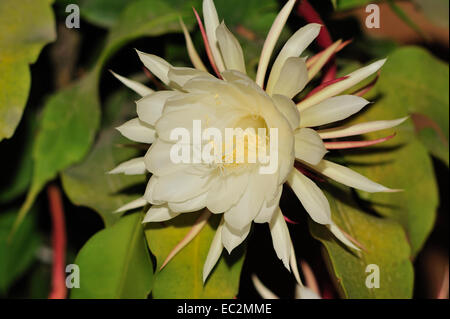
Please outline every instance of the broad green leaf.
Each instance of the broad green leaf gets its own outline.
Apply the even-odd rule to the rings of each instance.
[[[137,298],[141,299],[146,298],[150,291],[153,275],[153,268],[144,235],[141,212],[122,217],[113,227],[102,230],[89,239],[80,251],[75,261],[80,270],[80,288],[71,289],[71,298],[75,299],[92,298],[104,298],[108,299],[123,298]]]
[[[56,176],[59,172],[80,161],[87,153],[92,145],[100,120],[100,108],[98,94],[98,82],[102,67],[108,58],[123,45],[132,40],[144,36],[154,36],[175,31],[180,29],[178,18],[183,11],[188,9],[186,2],[178,8],[174,4],[180,4],[180,1],[172,1],[170,6],[164,2],[141,0],[133,2],[125,9],[118,22],[112,29],[106,44],[93,69],[83,78],[70,87],[54,94],[48,101],[44,108],[43,119],[33,150],[33,156],[34,162],[32,183],[25,202],[21,208],[15,226],[19,225],[37,195],[45,184]]]
[[[20,120],[27,101],[31,83],[31,79],[29,65],[36,61],[43,46],[56,38],[53,12],[51,6],[53,0],[24,0],[20,1],[12,0],[1,0],[0,5],[0,88],[0,141],[5,138],[10,138],[13,134]]]
[[[357,208],[357,204],[353,201],[348,188],[330,189],[327,193],[332,211],[332,218],[342,229],[364,246],[365,251],[351,251],[340,243],[327,228],[310,220],[309,224],[312,235],[323,244],[330,274],[334,277],[338,290],[343,297],[354,299],[396,298],[403,299],[412,297],[414,276],[412,264],[410,260],[410,248],[404,231],[398,223],[384,218],[376,217]],[[367,288],[366,283],[367,278],[374,272],[366,267],[373,264],[379,267],[379,288]]]
[[[202,279],[203,265],[205,261],[220,218],[218,215],[213,215],[205,226],[197,236],[184,248],[160,271],[158,270],[171,250],[183,239],[199,215],[195,213],[187,213],[179,216],[170,221],[162,223],[148,223],[145,229],[146,238],[151,251],[155,255],[157,262],[157,270],[152,292],[152,296],[157,299],[167,299],[172,298],[176,299],[223,298],[232,298],[236,296],[238,291],[240,274],[244,258],[243,245],[233,251],[231,255],[224,251],[221,257],[204,285]]]
[[[8,236],[16,215],[16,211],[0,212],[0,295],[4,295],[10,285],[30,267],[35,257],[36,252],[41,240],[40,234],[38,233],[36,220],[33,215],[27,217],[18,229],[14,236],[8,239]]]
[[[449,69],[447,64],[435,58],[425,50],[417,47],[404,47],[392,52],[382,70],[382,75],[377,86],[378,90],[383,94],[381,102],[383,106],[379,108],[400,109],[409,114],[416,114],[430,120],[425,128],[419,128],[418,136],[421,141],[432,154],[442,160],[448,165],[449,161],[449,96],[448,92],[449,82]]]
[[[107,172],[122,162],[138,155],[138,150],[132,147],[120,146],[120,144],[127,144],[130,142],[121,136],[111,125],[121,121],[125,121],[126,115],[135,111],[135,105],[131,101],[130,94],[124,94],[124,91],[118,91],[106,105],[107,111],[112,110],[117,111],[113,123],[101,133],[93,148],[84,161],[65,170],[61,175],[64,189],[70,200],[75,204],[90,207],[99,213],[103,219],[106,226],[110,226],[119,219],[120,215],[113,213],[116,209],[142,195],[127,194],[124,190],[138,183],[142,183],[146,180],[145,175],[126,175],[122,174],[114,175],[107,174]]]

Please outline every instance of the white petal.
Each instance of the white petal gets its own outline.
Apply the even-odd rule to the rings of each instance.
[[[305,209],[313,220],[320,224],[331,224],[331,213],[329,203],[327,199],[323,193],[317,185],[304,175],[295,168],[291,173],[288,178],[288,183],[294,192],[301,202]]]
[[[145,174],[147,170],[146,169],[144,161],[144,157],[139,157],[127,161],[120,164],[112,170],[107,173],[112,174],[116,174],[123,173],[126,175],[134,175]]]
[[[370,102],[361,97],[350,95],[341,95],[343,96],[332,97],[316,105],[310,107],[305,110],[300,112],[301,117],[300,122],[300,127],[314,127],[342,120],[358,112]]]
[[[147,203],[147,201],[142,197],[141,197],[126,204],[117,209],[114,213],[117,213],[126,211],[141,207],[145,206]]]
[[[384,63],[385,63],[386,59],[384,59],[375,62],[365,67],[361,68],[356,71],[349,74],[347,79],[338,82],[328,86],[317,93],[297,104],[298,109],[299,108],[300,112],[329,98],[335,96],[357,84],[377,71],[381,68]]]
[[[155,130],[137,118],[135,118],[128,121],[122,125],[116,128],[122,135],[131,140],[137,142],[151,144],[155,139]]]
[[[320,136],[323,139],[344,137],[358,135],[376,131],[387,129],[394,127],[404,122],[409,117],[403,117],[403,118],[392,120],[378,121],[374,121],[356,124],[354,125],[338,127],[327,129],[317,131]]]
[[[296,287],[296,294],[295,292],[296,299],[321,299],[321,297],[315,292],[311,289],[304,286],[298,285]]]
[[[207,70],[201,59],[198,54],[193,43],[189,33],[184,23],[180,16],[180,24],[182,28],[185,37],[186,45],[190,59],[195,68],[203,71],[207,72]]]
[[[246,74],[246,72],[243,51],[238,41],[225,25],[223,21],[216,29],[216,35],[224,63],[227,70],[236,70]]]
[[[273,185],[265,178],[269,179],[271,175],[264,175],[256,173],[250,177],[248,186],[244,193],[237,203],[226,212],[224,216],[226,223],[232,227],[239,230],[247,227],[259,212],[264,202],[266,195],[273,186],[278,187],[278,184]],[[272,194],[275,194],[276,189],[274,189]]]
[[[258,214],[254,220],[255,223],[263,223],[270,222],[272,219],[279,205],[280,198],[282,194],[282,186],[279,186],[277,194],[273,200],[271,201],[265,200]]]
[[[156,200],[171,202],[182,202],[200,195],[208,190],[210,178],[207,176],[202,176],[191,173],[187,170],[184,170],[171,174],[158,177],[158,182],[155,186],[153,195]]]
[[[251,277],[253,283],[255,287],[255,288],[259,294],[263,299],[279,299],[279,297],[277,296],[265,286],[262,283],[257,276],[253,274]]]
[[[222,217],[222,219],[217,229],[214,237],[211,243],[209,251],[205,262],[203,268],[203,283],[204,283],[220,257],[223,249],[222,241],[221,237],[223,225],[224,222]]]
[[[174,212],[194,212],[199,210],[205,207],[206,205],[206,198],[208,193],[206,192],[194,198],[193,198],[183,202],[169,202],[168,205],[170,209]]]
[[[242,196],[246,189],[249,181],[249,172],[245,172],[241,174],[231,174],[227,176],[219,177],[216,180],[212,185],[208,193],[207,202],[207,206],[210,211],[214,213],[222,213],[230,209],[231,206],[235,205]]]
[[[163,201],[159,201],[154,198],[154,190],[156,185],[158,181],[158,177],[154,175],[153,175],[148,182],[146,188],[143,198],[148,202],[154,205],[161,205],[165,202]]]
[[[319,164],[312,167],[316,170],[322,174],[338,182],[351,187],[372,193],[373,192],[387,192],[392,190],[384,186],[374,182],[360,174],[346,167],[326,160],[322,160]]]
[[[240,230],[237,230],[233,228],[225,222],[223,227],[222,230],[222,238],[221,236],[223,246],[225,247],[229,254],[231,254],[232,250],[243,242],[248,235],[250,231],[251,227],[251,223],[250,222],[247,226]]]
[[[161,58],[155,55],[146,53],[136,50],[138,54],[140,59],[147,69],[158,78],[165,84],[168,85],[169,81],[167,74],[171,66],[168,62]]]
[[[337,239],[347,246],[353,249],[360,251],[360,249],[351,242],[342,232],[333,221],[330,225],[326,225],[329,229]]]
[[[264,43],[257,69],[256,82],[260,87],[263,87],[264,81],[266,74],[267,68],[274,48],[276,43],[287,20],[287,19],[291,12],[296,0],[289,0],[284,6],[277,16],[273,23]]]
[[[209,77],[213,78],[214,77],[210,74],[206,72],[196,69],[185,67],[171,67],[169,70],[168,75],[169,81],[169,85],[178,89],[180,89],[190,80],[196,77]]]
[[[292,246],[291,238],[290,237],[288,228],[285,221],[282,213],[280,209],[278,208],[271,221],[269,225],[272,238],[273,245],[278,258],[281,259],[286,268],[290,270],[289,262]]]
[[[163,108],[168,98],[175,96],[178,93],[175,91],[164,90],[162,91],[158,91],[141,99],[137,101],[137,113],[140,120],[154,126],[158,119],[161,117]]]
[[[171,160],[170,155],[170,151],[174,144],[166,142],[158,138],[151,146],[148,150],[144,158],[145,165],[148,171],[157,176],[162,176],[174,173],[186,167],[187,164],[181,163],[175,163]]]
[[[296,106],[294,102],[289,98],[283,95],[274,94],[272,98],[277,108],[285,117],[288,121],[292,129],[294,130],[298,127],[300,120],[300,115]]]
[[[166,206],[168,205],[160,205],[158,206],[153,206],[149,209],[144,218],[143,223],[152,222],[161,222],[169,220],[179,215],[180,213],[173,212]]]
[[[312,23],[301,28],[295,33],[291,37],[286,43],[278,55],[272,67],[267,85],[267,89],[270,93],[273,89],[278,80],[283,66],[288,58],[293,57],[299,57],[304,50],[310,45],[312,41],[316,38],[320,31],[321,25]]]
[[[141,96],[145,96],[150,94],[154,92],[151,88],[149,88],[141,83],[133,80],[131,80],[116,73],[112,71],[110,71],[116,78],[129,88]]]
[[[295,132],[295,157],[306,162],[314,165],[318,164],[323,157],[328,152],[324,145],[323,141],[317,133],[317,132],[312,129],[308,128],[302,128]]]
[[[285,62],[282,68],[278,79],[271,91],[267,90],[268,95],[277,94],[281,94],[286,96],[292,99],[295,96],[304,88],[308,80],[308,71],[304,59],[299,57],[289,57]]]
[[[208,40],[215,63],[220,72],[225,71],[224,65],[218,46],[216,35],[216,30],[219,25],[219,21],[216,9],[214,4],[212,0],[203,0],[203,14],[206,32]]]

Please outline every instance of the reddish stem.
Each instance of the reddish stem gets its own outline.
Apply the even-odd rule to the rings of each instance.
[[[309,3],[307,0],[302,0],[297,7],[297,13],[302,17],[309,23],[317,23],[322,25],[321,31],[316,39],[319,46],[324,49],[333,44],[330,34],[319,14],[315,10]],[[331,80],[335,78],[337,69],[335,57],[333,56],[324,68],[324,73],[323,77],[322,82],[326,82]]]
[[[58,187],[54,185],[49,185],[47,188],[47,192],[50,208],[52,223],[52,236],[53,256],[52,279],[52,289],[49,295],[48,299],[65,299],[67,295],[67,288],[65,284],[65,266],[66,244],[66,236],[64,212],[61,193]]]

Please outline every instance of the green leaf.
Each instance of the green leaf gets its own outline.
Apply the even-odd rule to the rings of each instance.
[[[122,174],[114,175],[107,174],[107,172],[122,162],[138,155],[138,150],[131,147],[121,147],[120,144],[126,144],[130,142],[122,136],[111,126],[102,131],[96,143],[91,151],[83,162],[67,169],[61,174],[64,190],[71,201],[75,204],[90,207],[99,213],[107,227],[119,220],[120,214],[113,213],[116,209],[142,195],[126,194],[124,190],[136,184],[145,182],[145,175],[126,175]],[[111,110],[118,111],[115,115],[115,120],[110,124],[115,124],[130,113],[135,111],[135,105],[131,102],[130,95],[123,91],[119,91],[106,104],[107,111]]]
[[[57,173],[74,163],[80,161],[88,151],[94,139],[95,133],[99,124],[100,108],[97,93],[98,89],[96,84],[97,78],[95,71],[72,86],[51,96],[44,109],[39,131],[33,146],[33,173],[31,185],[25,201],[20,210],[13,228],[13,232],[29,210],[38,194],[48,181],[56,177]]]
[[[41,243],[41,239],[37,229],[37,224],[35,218],[31,215],[26,218],[12,238],[8,240],[8,236],[16,215],[16,211],[9,211],[0,213],[0,295],[5,294],[9,286],[25,272],[31,265],[34,260],[37,249]]]
[[[147,298],[151,288],[153,273],[153,268],[148,249],[145,241],[142,223],[142,214],[135,213],[121,218],[115,225],[107,229],[102,230],[93,236],[81,249],[75,261],[80,270],[80,288],[73,288],[71,292],[71,298],[76,299],[89,298],[104,298],[108,299],[119,298]]]
[[[430,124],[423,128],[417,127],[419,139],[434,156],[449,164],[449,96],[448,92],[449,82],[449,69],[447,64],[437,59],[425,50],[417,47],[404,47],[395,51],[388,58],[387,62],[382,70],[382,74],[377,87],[383,95],[382,103],[384,108],[390,109],[394,108],[403,110],[410,114],[422,115],[429,119]]]
[[[379,0],[331,0],[336,11],[348,10],[374,3],[381,1]]]
[[[192,298],[232,298],[236,296],[238,291],[240,274],[244,258],[243,245],[237,248],[229,256],[225,251],[204,285],[202,281],[203,265],[220,219],[219,215],[213,215],[198,235],[185,247],[160,271],[156,273],[152,293],[153,297],[159,299],[173,298],[177,299]],[[151,223],[147,224],[145,231],[148,244],[157,261],[157,270],[161,266],[170,251],[182,240],[198,217],[197,213],[185,213],[167,222],[161,223]]]
[[[344,298],[368,298],[372,299],[379,298],[385,299],[398,298],[403,299],[412,297],[414,276],[412,264],[410,260],[410,249],[403,229],[398,223],[386,219],[373,216],[357,208],[355,203],[351,197],[348,188],[335,189],[326,192],[332,211],[332,218],[340,227],[364,246],[367,251],[351,251],[336,240],[327,228],[310,220],[309,224],[312,235],[324,245],[330,273],[334,278],[339,292]],[[367,266],[374,263],[379,269],[379,288],[368,288],[365,281],[372,271],[366,272]],[[338,191],[339,200],[335,197]]]
[[[61,171],[83,159],[92,145],[100,120],[100,109],[98,93],[98,82],[102,67],[108,58],[122,46],[128,42],[139,37],[160,35],[169,32],[180,30],[178,19],[183,10],[187,10],[188,3],[177,1],[171,1],[171,6],[163,2],[141,0],[133,2],[125,9],[118,22],[111,31],[106,45],[90,73],[70,87],[54,94],[48,101],[44,108],[43,120],[34,145],[33,154],[34,163],[32,183],[26,199],[20,210],[13,231],[20,223],[44,185]],[[184,3],[178,9],[174,5]]]
[[[0,29],[2,30],[0,34],[0,115],[0,141],[5,138],[10,138],[13,134],[20,120],[27,101],[31,83],[31,79],[29,65],[36,61],[43,46],[49,42],[53,41],[56,37],[53,12],[51,6],[53,0],[25,0],[21,1],[11,0],[2,0],[0,3]]]

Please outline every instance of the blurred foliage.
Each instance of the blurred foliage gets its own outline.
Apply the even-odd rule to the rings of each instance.
[[[0,3],[0,28],[2,31],[0,35],[0,116],[0,141],[5,138],[10,138],[13,134],[20,120],[27,101],[31,83],[29,65],[36,61],[43,46],[49,42],[53,41],[56,37],[53,12],[51,8],[51,4],[54,0],[25,0],[21,1],[9,0],[2,0]]]
[[[133,116],[135,95],[123,89],[103,92],[103,82],[112,81],[109,73],[104,73],[104,68],[111,59],[124,50],[131,51],[130,43],[142,38],[151,45],[163,46],[167,60],[175,65],[189,65],[178,19],[180,15],[192,33],[194,43],[203,57],[204,47],[194,21],[191,6],[201,11],[201,0],[56,0],[55,9],[61,21],[65,20],[65,6],[72,2],[80,5],[83,35],[85,21],[94,29],[102,28],[108,34],[98,43],[99,50],[85,53],[93,63],[87,72],[69,86],[52,93],[45,101],[40,113],[30,110],[24,117],[22,134],[0,144],[1,150],[15,167],[8,174],[0,189],[0,204],[9,208],[29,188],[27,197],[19,213],[3,207],[0,216],[0,294],[6,294],[14,281],[28,271],[42,239],[34,213],[24,217],[47,182],[60,177],[65,193],[73,205],[86,207],[98,213],[106,227],[88,240],[78,254],[76,262],[83,271],[81,288],[72,290],[71,298],[181,298],[231,298],[237,295],[245,251],[242,246],[230,255],[225,252],[203,287],[202,268],[218,221],[215,215],[195,239],[179,252],[163,270],[158,269],[170,251],[186,234],[198,214],[186,214],[161,225],[142,226],[140,212],[121,216],[112,212],[125,203],[138,197],[144,187],[145,177],[105,174],[116,165],[143,152],[136,145],[121,137],[113,128]],[[387,186],[405,190],[398,193],[369,194],[331,185],[326,187],[334,221],[364,246],[365,250],[355,253],[345,248],[320,225],[309,223],[311,234],[322,243],[329,271],[343,298],[411,298],[413,291],[414,272],[412,263],[432,230],[439,201],[431,157],[449,164],[448,131],[448,65],[421,47],[401,47],[390,40],[369,38],[362,34],[337,56],[342,75],[360,66],[355,56],[371,59],[389,56],[375,87],[365,98],[377,102],[347,123],[396,118],[408,115],[412,118],[398,128],[363,136],[369,140],[397,132],[397,137],[384,144],[361,151],[331,152],[330,156],[339,155],[342,163]],[[43,46],[55,38],[53,11],[48,0],[19,1],[1,0],[0,5],[0,26],[4,31],[0,36],[0,139],[11,137],[22,116],[30,88],[29,64],[35,62]],[[215,0],[220,19],[224,20],[242,44],[249,74],[253,77],[265,37],[281,5],[277,0]],[[29,290],[32,296],[46,297],[49,270],[41,265],[32,271]],[[369,289],[364,285],[367,264],[378,264],[382,272],[380,289]],[[446,20],[439,13],[445,1],[415,1],[439,23]],[[363,0],[333,0],[336,11],[352,9],[375,2]],[[16,230],[12,242],[5,241],[15,220]],[[282,35],[283,40],[295,30],[285,29]],[[47,75],[35,73],[39,80]]]

